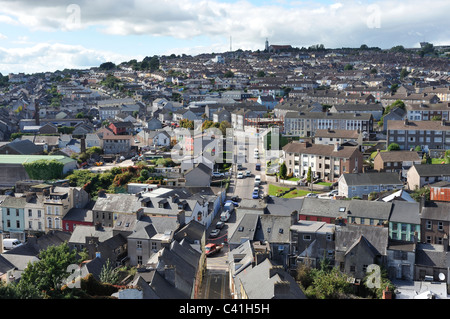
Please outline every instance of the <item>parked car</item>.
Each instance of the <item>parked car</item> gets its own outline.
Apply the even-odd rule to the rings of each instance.
[[[225,223],[222,221],[218,221],[216,224],[216,229],[222,229],[224,227]]]
[[[306,196],[306,197],[311,198],[316,198],[319,196],[315,193],[308,193]]]
[[[329,192],[328,191],[327,196],[332,197],[336,196],[336,194],[337,196],[339,192],[337,191],[339,190],[333,190]]]
[[[255,169],[258,171],[262,170],[261,169],[261,164],[257,163],[255,166]]]
[[[240,198],[238,197],[240,196],[234,195],[236,196],[232,196],[230,199],[235,202],[238,202]]]
[[[212,176],[216,178],[224,177],[224,174],[220,172],[214,172],[213,171]]]
[[[244,177],[244,176],[243,172],[238,172],[237,177],[239,179],[243,179]]]
[[[259,197],[259,190],[254,190],[252,194],[252,198],[254,199],[258,199]]]
[[[247,170],[245,174],[246,177],[251,177],[251,171],[249,170]]]
[[[220,229],[216,229],[218,228],[214,229],[210,232],[209,238],[210,236],[210,238],[214,238],[218,237],[219,233],[220,233]]]

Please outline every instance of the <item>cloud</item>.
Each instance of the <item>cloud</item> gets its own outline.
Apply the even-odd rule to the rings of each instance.
[[[88,49],[80,45],[69,45],[57,43],[52,44],[46,43],[39,43],[32,46],[16,48],[4,48],[0,47],[0,70],[4,73],[15,73],[20,72],[31,73],[61,70],[67,68],[82,69],[100,65],[102,63],[108,61],[118,63],[132,59],[130,57],[111,52]]]
[[[194,46],[185,50],[193,53],[203,48],[207,52],[218,52],[221,45],[217,38],[226,43],[231,35],[233,39],[233,49],[255,50],[264,48],[264,42],[267,37],[272,44],[290,44],[297,47],[307,47],[314,44],[323,44],[327,47],[358,47],[362,44],[387,48],[400,44],[409,47],[425,40],[431,42],[450,43],[450,21],[447,16],[450,11],[450,2],[446,0],[434,0],[430,6],[422,0],[397,1],[381,0],[370,1],[342,0],[333,2],[293,1],[263,1],[261,5],[245,0],[228,1],[214,0],[123,0],[119,5],[114,0],[99,0],[95,1],[79,0],[75,5],[72,0],[0,0],[0,23],[23,26],[33,31],[60,31],[75,32],[79,30],[93,30],[91,35],[100,37],[104,34],[121,36],[142,35],[190,40],[202,37],[210,40],[211,46]],[[183,47],[171,50],[179,52]],[[227,50],[228,45],[224,45],[222,50]]]

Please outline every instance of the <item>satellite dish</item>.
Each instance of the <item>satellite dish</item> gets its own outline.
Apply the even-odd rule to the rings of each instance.
[[[446,280],[445,279],[445,275],[442,273],[439,274],[439,279],[442,281]]]

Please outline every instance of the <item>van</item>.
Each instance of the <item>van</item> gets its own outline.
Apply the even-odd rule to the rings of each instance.
[[[4,250],[10,250],[14,248],[18,247],[22,245],[21,241],[17,239],[13,239],[7,238],[5,239],[3,239],[3,246]]]
[[[220,215],[220,221],[225,222],[227,222],[229,220],[231,213],[230,215],[230,211],[223,211]]]

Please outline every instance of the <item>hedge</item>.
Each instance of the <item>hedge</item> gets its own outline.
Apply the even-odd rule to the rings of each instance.
[[[28,175],[31,179],[42,180],[49,180],[58,179],[63,177],[63,172],[64,164],[56,160],[49,160],[41,159],[43,160],[38,160],[28,163],[24,163],[23,165]]]

